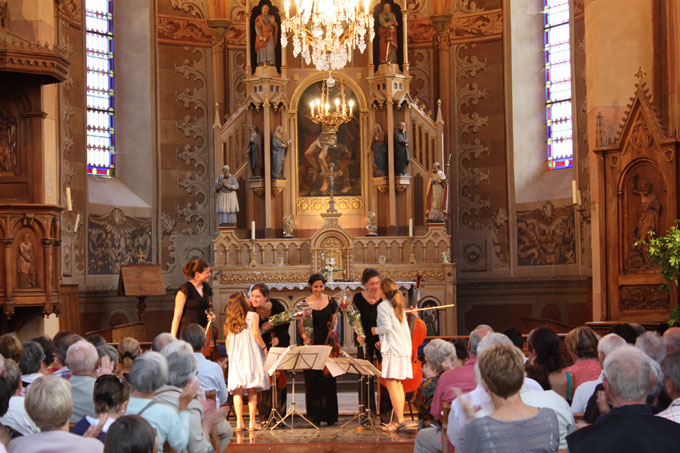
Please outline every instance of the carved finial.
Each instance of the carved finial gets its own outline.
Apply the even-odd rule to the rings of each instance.
[[[598,147],[602,147],[604,142],[603,137],[603,116],[601,112],[599,112],[596,119],[596,146]]]
[[[640,84],[646,75],[646,73],[641,66],[638,70],[635,74],[635,76],[638,80],[638,84],[639,82]]]

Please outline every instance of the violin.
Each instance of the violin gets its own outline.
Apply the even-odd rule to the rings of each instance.
[[[207,316],[208,323],[205,329],[206,340],[203,348],[202,353],[206,358],[216,361],[219,357],[219,351],[217,345],[217,335],[216,328],[213,324],[214,314],[213,309],[212,302],[210,302],[205,312]],[[211,347],[211,337],[213,344]]]
[[[340,356],[340,346],[339,341],[337,336],[337,332],[331,336],[332,331],[331,326],[332,322],[330,320],[327,324],[328,328],[328,335],[324,344],[331,346],[331,350],[329,358],[336,358]],[[325,366],[323,372],[326,377],[331,377],[330,370]]]

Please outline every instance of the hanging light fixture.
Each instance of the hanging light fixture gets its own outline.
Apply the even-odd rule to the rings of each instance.
[[[340,85],[340,96],[331,100],[330,93],[330,88],[327,83],[327,81],[323,81],[322,88],[321,97],[310,102],[310,119],[316,124],[321,124],[325,130],[336,133],[340,125],[351,121],[353,117],[354,99],[347,101],[343,84]]]
[[[281,43],[284,48],[288,45],[289,37],[293,45],[293,56],[301,55],[306,64],[313,63],[317,70],[321,71],[340,70],[351,60],[353,50],[358,49],[362,54],[367,46],[366,35],[367,31],[371,42],[374,37],[374,19],[369,10],[369,0],[364,0],[362,9],[359,0],[294,0],[295,15],[290,15],[290,0],[284,2],[285,16],[281,24]]]

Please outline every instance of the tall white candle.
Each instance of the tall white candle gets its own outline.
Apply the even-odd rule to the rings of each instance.
[[[577,188],[577,182],[574,180],[572,180],[572,200],[573,204],[577,204],[578,203]]]
[[[254,219],[252,222],[251,220],[251,240],[255,240],[255,235],[256,227]]]
[[[411,217],[409,220],[409,237],[413,237],[413,220]]]
[[[72,204],[71,191],[70,187],[66,187],[65,192],[66,195],[67,211],[72,211]]]
[[[74,233],[77,233],[79,226],[80,214],[77,214],[74,225]]]

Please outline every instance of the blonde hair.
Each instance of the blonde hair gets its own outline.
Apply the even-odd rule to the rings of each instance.
[[[59,429],[66,424],[71,416],[73,403],[71,395],[71,387],[69,381],[57,376],[41,376],[32,383],[27,390],[24,403],[26,411],[30,417],[41,431],[47,431]]]
[[[135,358],[137,358],[141,351],[141,347],[139,342],[135,338],[127,337],[122,340],[118,346],[118,350],[120,361],[123,365],[125,369],[130,370],[133,362]]]
[[[565,344],[567,349],[574,353],[577,357],[582,359],[589,358],[596,359],[598,356],[598,348],[599,336],[590,328],[586,326],[580,326],[570,331],[565,338]]]
[[[522,386],[524,379],[524,368],[522,355],[518,348],[513,345],[509,345],[493,344],[484,350],[478,359],[477,363],[480,373],[482,379],[487,386],[490,392],[504,399],[519,392]]]
[[[398,286],[393,280],[388,278],[384,278],[381,282],[381,288],[386,298],[389,299],[395,311],[396,317],[401,321],[405,320],[404,304],[405,305],[403,297],[399,290]]]
[[[236,334],[247,328],[246,319],[246,314],[249,310],[245,297],[240,291],[232,294],[229,298],[227,305],[226,319],[225,324],[225,332]]]

